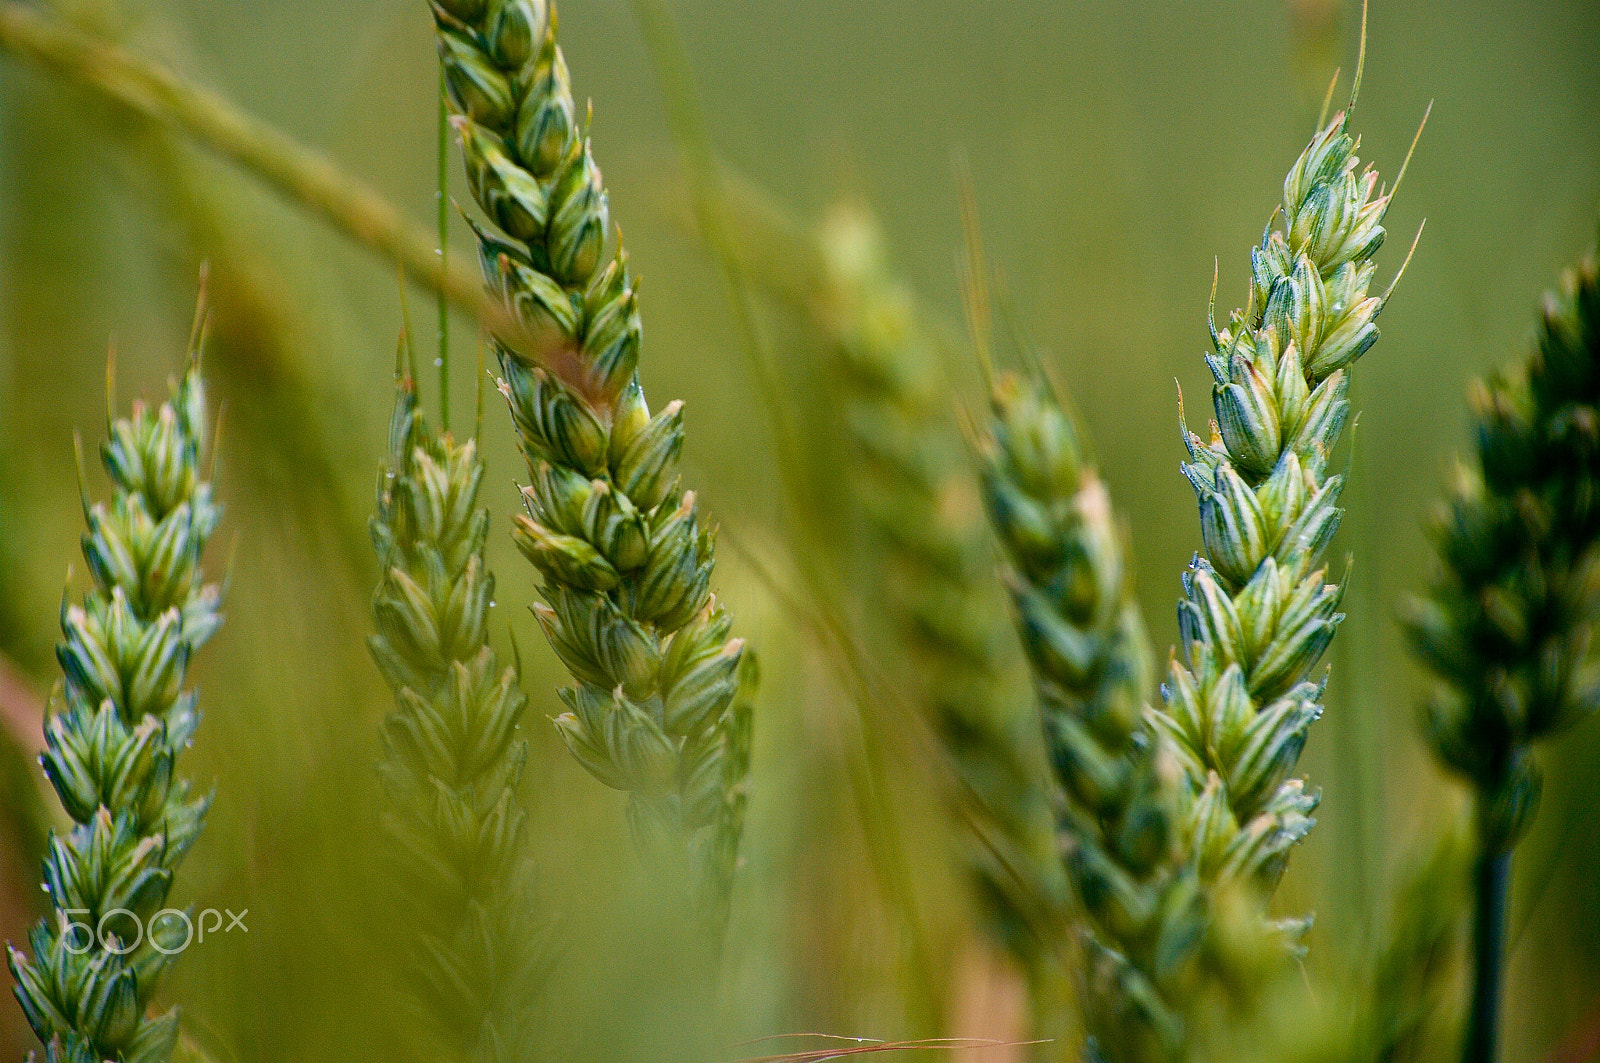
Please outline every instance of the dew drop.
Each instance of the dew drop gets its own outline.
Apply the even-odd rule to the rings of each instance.
[[[443,363],[442,358],[436,357],[433,361],[433,365],[436,367],[442,367]]]

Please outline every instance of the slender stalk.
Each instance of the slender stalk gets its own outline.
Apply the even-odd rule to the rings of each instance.
[[[785,386],[755,316],[755,309],[724,221],[714,207],[720,198],[710,139],[695,101],[687,56],[661,5],[650,0],[629,0],[647,44],[675,136],[684,155],[692,186],[692,206],[699,226],[711,248],[725,292],[740,331],[743,349],[749,358],[774,433],[778,465],[791,506],[800,514],[805,510],[801,464],[806,450],[784,398]]]
[[[438,256],[441,274],[447,269],[449,242],[449,199],[447,194],[450,152],[449,119],[444,72],[441,67],[439,79],[439,96],[437,114],[437,179],[436,202],[438,241]],[[438,325],[438,371],[440,394],[439,406],[441,428],[447,433],[450,428],[449,376],[449,302],[441,282],[437,303]]]
[[[1473,939],[1474,981],[1468,1029],[1463,1051],[1463,1063],[1492,1063],[1496,1058],[1499,997],[1502,978],[1506,902],[1510,875],[1510,851],[1485,852],[1478,858],[1475,876],[1475,910]]]
[[[433,234],[405,218],[374,189],[339,169],[325,156],[250,115],[219,94],[190,82],[170,69],[96,37],[22,2],[0,3],[0,49],[31,59],[60,77],[151,120],[173,127],[217,154],[241,166],[350,237],[400,264],[408,275],[494,328],[504,343],[582,389],[582,370],[572,353],[543,344],[523,330],[503,305],[485,291],[473,268],[441,252]]]
[[[1339,871],[1346,884],[1340,894],[1348,899],[1349,926],[1354,933],[1337,935],[1358,949],[1377,928],[1369,923],[1378,911],[1377,862],[1373,857],[1382,851],[1375,829],[1381,822],[1382,785],[1375,699],[1370,696],[1370,681],[1381,673],[1371,640],[1385,611],[1374,583],[1373,565],[1356,566],[1346,580],[1345,603],[1354,619],[1346,622],[1346,634],[1333,646],[1334,671],[1344,678],[1340,708],[1329,722],[1334,732],[1335,764],[1329,767],[1338,777],[1337,797],[1342,813]],[[1346,472],[1353,477],[1344,497],[1348,505],[1342,528],[1353,551],[1363,557],[1380,557],[1385,549],[1372,518],[1375,485],[1365,443],[1357,425],[1352,426]],[[1364,377],[1352,376],[1349,398],[1353,409],[1360,409]]]

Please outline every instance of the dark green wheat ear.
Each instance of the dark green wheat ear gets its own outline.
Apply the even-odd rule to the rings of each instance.
[[[1418,657],[1439,678],[1427,704],[1427,734],[1439,758],[1478,790],[1483,844],[1497,850],[1513,845],[1532,816],[1539,784],[1530,744],[1586,717],[1595,707],[1600,677],[1586,666],[1600,591],[1600,358],[1600,289],[1593,257],[1565,275],[1561,288],[1545,298],[1535,352],[1527,361],[1472,386],[1474,455],[1458,467],[1453,490],[1431,528],[1440,563],[1431,593],[1411,602],[1405,626]]]
[[[204,582],[200,557],[221,516],[203,469],[207,413],[199,364],[206,312],[203,286],[187,365],[169,400],[154,408],[136,401],[129,417],[110,420],[100,456],[113,488],[111,503],[84,504],[83,553],[93,584],[79,603],[64,597],[61,615],[63,638],[56,651],[64,677],[46,720],[42,766],[74,827],[64,836],[51,834],[43,871],[52,913],[29,932],[32,957],[9,950],[17,997],[50,1062],[120,1060],[126,1063],[161,1063],[170,1057],[179,1034],[177,1010],[149,1014],[161,973],[186,944],[191,929],[182,914],[165,908],[176,869],[200,832],[211,797],[196,795],[174,767],[200,723],[195,693],[184,686],[190,658],[220,627],[219,590]]]
[[[576,684],[560,693],[568,708],[556,723],[571,752],[599,781],[629,794],[628,815],[636,837],[647,852],[689,851],[700,870],[697,890],[711,912],[723,911],[737,861],[751,715],[739,687],[752,681],[741,639],[731,637],[731,620],[710,589],[715,553],[715,533],[701,522],[694,492],[682,489],[676,469],[684,438],[682,403],[674,401],[652,415],[637,375],[641,330],[636,281],[611,226],[606,191],[573,98],[553,7],[542,0],[451,0],[434,6],[440,58],[472,194],[491,224],[475,225],[485,277],[525,330],[549,350],[566,352],[579,369],[560,378],[497,342],[501,382],[528,464],[529,484],[512,534],[543,582],[536,618]]]
[[[1426,702],[1426,734],[1439,760],[1473,786],[1479,850],[1475,960],[1477,978],[1466,1059],[1492,1060],[1510,851],[1533,817],[1540,786],[1532,744],[1589,716],[1600,701],[1600,677],[1589,658],[1600,604],[1600,280],[1593,256],[1566,275],[1559,290],[1546,297],[1534,352],[1527,361],[1473,386],[1475,454],[1459,466],[1452,491],[1432,528],[1439,570],[1430,593],[1410,603],[1404,623],[1414,652],[1437,679]]]

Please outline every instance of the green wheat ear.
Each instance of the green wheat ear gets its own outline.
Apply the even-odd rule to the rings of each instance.
[[[495,581],[483,562],[490,517],[476,502],[484,471],[474,440],[460,443],[432,431],[418,408],[413,382],[401,379],[391,426],[390,454],[380,479],[372,536],[384,574],[372,605],[378,632],[369,639],[372,655],[395,694],[396,706],[383,723],[384,755],[379,768],[392,804],[384,825],[393,841],[405,919],[419,1006],[449,1059],[486,1061],[529,1058],[536,1041],[531,1002],[548,955],[533,916],[531,871],[525,851],[524,819],[514,793],[527,759],[527,741],[517,733],[526,703],[514,666],[502,666],[487,638]]]
[[[681,489],[675,470],[683,444],[683,403],[674,401],[652,416],[637,376],[641,331],[636,285],[620,245],[610,254],[608,198],[586,134],[580,129],[553,8],[542,0],[451,0],[434,6],[440,55],[472,193],[501,236],[475,224],[485,276],[525,331],[572,369],[559,377],[497,343],[502,382],[531,477],[513,535],[544,581],[537,619],[577,685],[561,692],[568,709],[556,723],[572,754],[600,781],[629,794],[628,818],[642,847],[651,852],[690,851],[701,870],[700,891],[713,914],[725,907],[742,830],[751,713],[739,690],[753,681],[752,661],[711,589],[715,535],[700,522],[694,492]]]
[[[993,546],[972,489],[937,348],[908,289],[889,270],[878,225],[861,210],[837,207],[814,235],[822,260],[815,289],[804,294],[808,310],[833,349],[837,381],[856,460],[850,478],[867,525],[884,546],[877,587],[892,611],[896,634],[915,671],[918,694],[974,806],[968,813],[982,818],[964,853],[996,931],[1024,963],[1035,969],[1043,961],[1037,935],[1053,920],[1062,895],[1058,862],[1054,858],[1037,728],[1031,707],[1008,703],[1003,676],[1008,662],[1004,607],[992,579]]]
[[[177,1010],[149,1016],[160,974],[187,942],[186,921],[163,913],[176,869],[201,830],[210,797],[192,795],[188,781],[175,774],[175,762],[200,723],[195,693],[183,688],[191,655],[221,626],[218,589],[204,582],[199,560],[221,514],[202,471],[206,411],[199,362],[206,314],[203,289],[187,367],[168,401],[153,409],[136,402],[129,417],[113,421],[100,455],[113,485],[112,503],[85,504],[83,552],[94,585],[79,604],[62,601],[61,704],[47,716],[42,765],[74,826],[65,837],[52,834],[44,866],[44,885],[54,913],[30,931],[31,958],[9,949],[17,999],[51,1062],[164,1063],[178,1039]]]
[[[1181,468],[1197,494],[1205,554],[1196,556],[1183,578],[1184,598],[1179,607],[1180,647],[1151,720],[1172,741],[1187,779],[1181,843],[1213,897],[1237,889],[1265,904],[1283,871],[1291,848],[1310,832],[1318,796],[1293,774],[1311,724],[1321,715],[1324,681],[1310,678],[1341,620],[1342,585],[1328,581],[1321,558],[1340,521],[1339,497],[1345,477],[1329,471],[1330,456],[1348,419],[1350,369],[1376,342],[1383,299],[1368,294],[1392,193],[1379,187],[1376,172],[1360,169],[1346,114],[1339,114],[1314,136],[1283,182],[1283,201],[1251,256],[1249,299],[1212,338],[1213,403],[1216,415],[1208,440],[1183,429],[1189,461]],[[1295,940],[1309,920],[1288,920],[1277,927]]]
[[[1440,679],[1428,702],[1428,735],[1440,760],[1471,782],[1479,794],[1481,841],[1492,850],[1509,848],[1526,828],[1534,809],[1538,785],[1530,744],[1594,712],[1600,687],[1585,663],[1600,599],[1600,457],[1600,281],[1592,258],[1566,275],[1561,290],[1546,297],[1535,354],[1524,364],[1473,387],[1475,461],[1459,468],[1453,492],[1432,530],[1441,563],[1433,591],[1413,603],[1405,626],[1418,656]]]
[[[1439,760],[1470,783],[1475,792],[1478,848],[1475,996],[1466,1059],[1492,1060],[1509,853],[1533,817],[1540,786],[1532,743],[1589,716],[1600,701],[1600,677],[1589,660],[1600,604],[1600,271],[1592,257],[1567,275],[1560,291],[1546,298],[1536,350],[1527,362],[1473,388],[1475,460],[1459,468],[1451,497],[1433,528],[1440,569],[1430,594],[1411,603],[1405,625],[1414,651],[1439,680],[1427,700],[1427,735]]]
[[[1033,673],[1049,755],[1059,789],[1058,819],[1064,866],[1082,912],[1086,967],[1082,1005],[1090,1055],[1120,1062],[1176,1059],[1185,1041],[1181,1012],[1169,999],[1204,926],[1193,881],[1174,857],[1174,769],[1144,719],[1154,671],[1141,617],[1131,592],[1131,574],[1108,492],[1084,453],[1076,428],[1040,374],[1004,374],[992,387],[991,414],[981,456],[986,509],[1004,549],[1019,633]]]

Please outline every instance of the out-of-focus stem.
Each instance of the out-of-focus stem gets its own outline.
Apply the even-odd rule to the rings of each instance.
[[[1475,877],[1475,911],[1473,941],[1474,981],[1468,1027],[1463,1052],[1463,1063],[1492,1063],[1496,1058],[1499,996],[1502,978],[1505,913],[1510,874],[1510,850],[1496,848],[1483,851],[1479,856]]]
[[[439,94],[437,124],[437,178],[436,201],[438,241],[438,267],[442,275],[449,269],[449,200],[447,195],[450,151],[449,116],[446,102],[444,73],[441,67],[439,82]],[[442,282],[438,294],[438,376],[440,393],[439,404],[440,425],[447,434],[450,429],[449,375],[449,301]]]
[[[476,316],[511,345],[564,378],[583,380],[568,356],[523,342],[523,332],[506,309],[486,292],[476,270],[446,254],[426,228],[408,220],[372,188],[336,167],[327,157],[241,110],[220,94],[190,82],[177,73],[19,2],[0,3],[0,49],[31,59],[63,79],[87,89],[146,118],[173,127],[219,155],[238,164],[356,241],[399,263],[413,280],[430,288]]]

